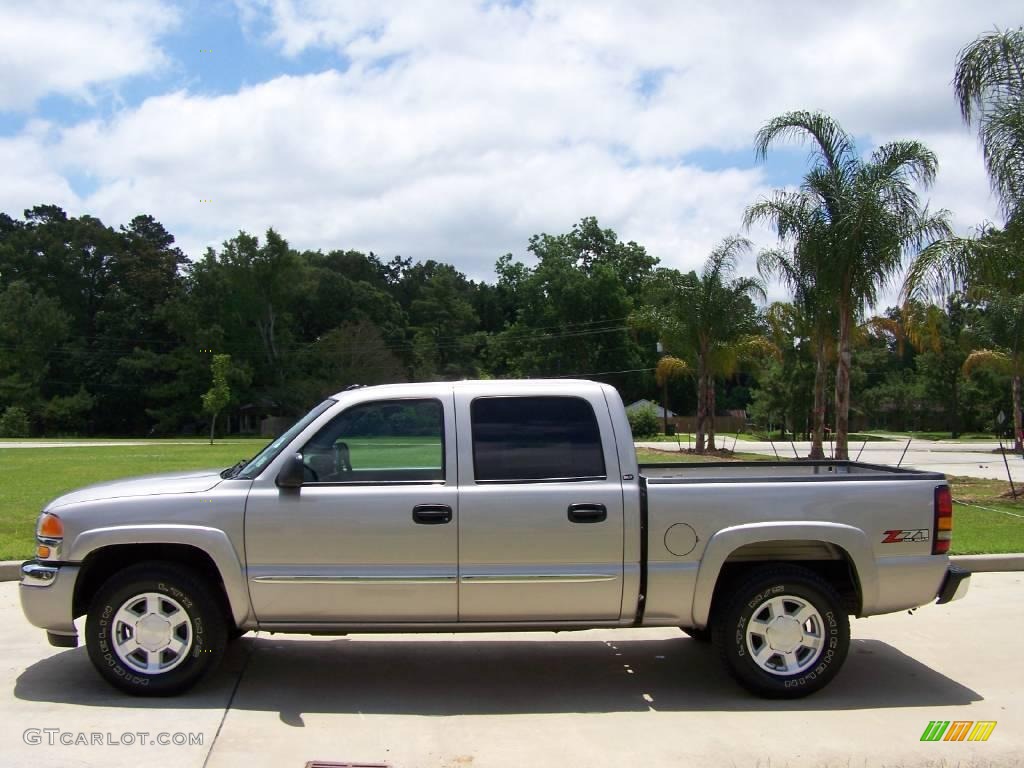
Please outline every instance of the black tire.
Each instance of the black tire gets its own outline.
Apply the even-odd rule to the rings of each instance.
[[[846,658],[850,642],[849,620],[840,597],[832,586],[812,571],[794,566],[776,566],[759,569],[739,584],[721,610],[717,610],[713,623],[713,640],[727,669],[738,682],[753,693],[768,698],[799,698],[820,690],[835,677]],[[747,631],[750,620],[768,599],[791,596],[810,604],[818,613],[820,621],[821,648],[814,654],[806,653],[814,659],[805,669],[790,675],[763,669],[752,657],[752,647],[748,642]],[[795,653],[800,654],[805,649],[799,648]],[[754,643],[762,642],[755,636]],[[806,662],[801,658],[799,667]]]
[[[712,639],[712,632],[709,627],[701,628],[695,628],[681,627],[680,629],[687,635],[694,640],[701,643],[710,643]]]
[[[180,693],[194,685],[201,677],[219,664],[227,644],[228,632],[222,605],[193,571],[177,564],[156,562],[131,566],[111,577],[96,593],[88,611],[85,634],[89,657],[99,674],[114,687],[131,694],[147,696],[168,696]],[[149,674],[130,668],[114,649],[114,616],[132,597],[154,592],[176,602],[188,617],[191,644],[177,665],[167,671]]]

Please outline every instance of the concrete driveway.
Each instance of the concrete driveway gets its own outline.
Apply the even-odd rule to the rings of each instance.
[[[1019,641],[1024,632],[1024,577],[1021,573],[975,574],[968,598],[950,605],[855,621],[852,652],[838,680],[817,696],[794,702],[763,701],[743,693],[719,668],[712,649],[669,629],[534,634],[373,636],[334,639],[248,635],[234,646],[221,670],[186,696],[161,700],[134,699],[114,692],[95,676],[83,649],[55,650],[20,616],[15,583],[0,583],[0,636],[5,693],[0,704],[0,764],[7,766],[130,766],[302,768],[308,760],[386,763],[396,768],[684,766],[1020,766],[1024,748],[1024,670]],[[930,720],[994,720],[999,722],[987,743],[919,741]],[[161,733],[201,734],[203,745],[60,745],[84,732],[116,743],[141,730],[151,742]],[[41,744],[26,744],[26,729],[39,729]],[[42,729],[56,729],[52,747]]]

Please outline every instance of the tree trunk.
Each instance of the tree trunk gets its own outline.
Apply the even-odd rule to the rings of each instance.
[[[827,375],[827,368],[824,336],[817,340],[815,351],[815,372],[814,387],[812,444],[809,456],[810,459],[824,459],[823,441],[824,437],[826,409],[826,399],[825,390]]]
[[[1022,452],[1024,445],[1022,445],[1022,423],[1021,400],[1021,394],[1022,384],[1020,372],[1015,372],[1012,379],[1013,420],[1014,430],[1014,443],[1016,452]]]
[[[668,377],[666,373],[663,383],[662,403],[663,411],[663,434],[667,436],[668,434],[668,418],[667,414],[668,410],[667,405],[667,389]]]
[[[952,407],[950,427],[951,435],[952,439],[957,439],[960,435],[959,400],[959,371],[952,376]]]
[[[851,348],[851,338],[853,317],[852,309],[840,306],[839,350],[835,389],[836,417],[835,458],[841,460],[849,460],[848,446],[850,392],[850,373],[852,353]]]
[[[697,406],[696,423],[695,446],[695,453],[700,454],[704,454],[704,445],[706,413],[706,389],[705,364],[703,355],[698,357],[697,387]]]
[[[707,396],[707,404],[706,412],[707,424],[707,451],[713,451],[716,449],[715,442],[715,410],[716,406],[715,397],[716,397],[714,376],[708,375],[705,387]]]
[[[210,444],[213,445],[214,443],[214,438],[215,428],[217,417],[217,413],[214,413],[211,420],[210,440]]]

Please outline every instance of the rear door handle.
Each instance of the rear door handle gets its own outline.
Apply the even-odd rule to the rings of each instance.
[[[575,523],[596,523],[605,521],[607,518],[607,511],[604,504],[596,503],[575,503],[568,506],[568,521]]]
[[[438,504],[424,504],[413,507],[412,518],[415,523],[426,525],[446,524],[452,520],[452,510],[450,506]]]

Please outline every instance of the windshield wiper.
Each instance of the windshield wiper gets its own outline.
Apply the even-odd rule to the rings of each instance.
[[[224,470],[220,474],[223,479],[231,479],[238,475],[244,467],[248,464],[249,460],[247,459],[242,459],[234,465]]]

